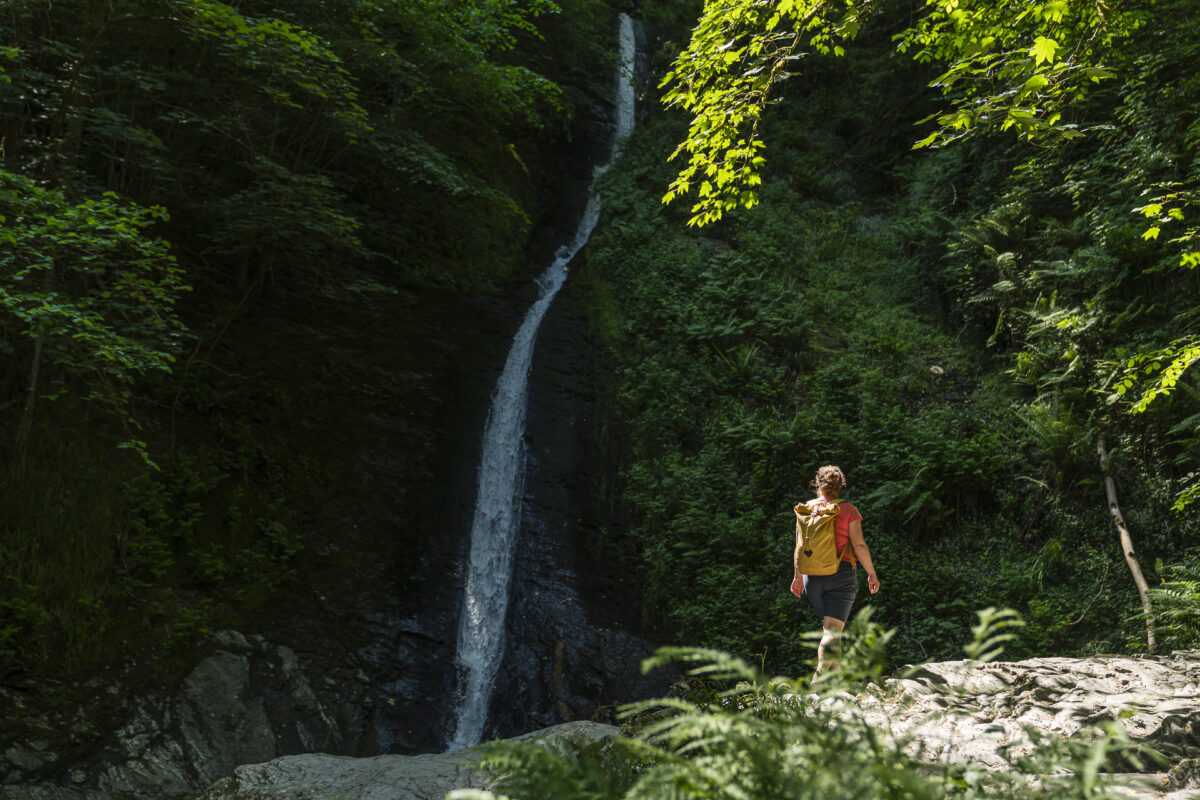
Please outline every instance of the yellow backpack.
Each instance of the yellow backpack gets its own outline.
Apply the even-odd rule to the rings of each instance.
[[[841,560],[850,549],[849,541],[842,553],[837,552],[835,538],[835,520],[840,507],[841,499],[811,506],[801,503],[795,506],[797,538],[794,554],[794,563],[797,573],[809,575],[831,575],[837,572]]]

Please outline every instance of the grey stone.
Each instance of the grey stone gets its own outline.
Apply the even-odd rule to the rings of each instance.
[[[213,636],[217,651],[197,663],[174,694],[149,693],[130,700],[127,714],[93,753],[79,760],[58,764],[61,754],[39,739],[9,742],[0,753],[0,772],[5,788],[0,800],[87,800],[119,797],[133,799],[194,796],[242,764],[263,762],[288,752],[361,750],[357,741],[366,725],[353,712],[372,688],[352,681],[353,691],[323,698],[315,691],[301,659],[289,648],[271,645],[259,637],[248,638],[235,631],[224,631]],[[32,718],[27,721],[31,729],[55,730],[47,721]],[[122,694],[120,686],[101,688]],[[43,776],[31,781],[31,772]]]
[[[113,795],[108,792],[91,789],[84,789],[72,787],[64,787],[51,784],[33,786],[27,785],[4,786],[0,788],[0,800],[114,800]]]
[[[319,754],[288,756],[267,763],[240,767],[233,776],[214,785],[204,796],[204,800],[324,800],[331,797],[349,797],[358,800],[442,800],[448,791],[458,788],[490,788],[490,778],[471,767],[473,751],[464,751],[410,756],[386,755],[359,759]],[[551,747],[560,747],[565,740],[580,743],[612,738],[620,732],[617,727],[590,722],[571,722],[517,738]]]
[[[184,682],[179,706],[181,743],[188,757],[186,761],[204,783],[214,781],[230,773],[237,764],[265,760],[276,757],[275,736],[261,698],[254,695],[250,682],[250,666],[248,657],[227,652],[219,652],[199,663]]]
[[[1200,756],[1200,651],[1184,651],[1157,657],[1044,658],[985,664],[962,661],[926,664],[907,676],[887,681],[883,691],[854,698],[828,701],[831,705],[845,704],[847,711],[860,710],[872,724],[907,742],[911,753],[932,761],[978,763],[996,770],[1033,749],[1025,725],[1046,733],[1070,736],[1086,725],[1118,720],[1132,738],[1143,741],[1175,762]],[[1000,751],[1001,744],[1007,746],[1007,759]]]
[[[47,743],[40,741],[13,744],[4,753],[4,759],[12,766],[24,772],[32,772],[40,769],[54,760],[53,754],[49,752]]]
[[[159,700],[147,698],[130,719],[118,732],[116,737],[118,752],[106,761],[97,780],[100,789],[125,795],[136,796],[163,794],[182,794],[194,789],[195,779],[187,768],[187,756],[178,740],[165,734],[161,721],[164,717]]]
[[[1169,786],[1173,789],[1200,789],[1200,758],[1192,758],[1181,761],[1170,770],[1167,776]]]
[[[249,653],[253,648],[245,635],[238,631],[229,629],[217,632],[213,636],[213,641],[223,649],[238,653]]]

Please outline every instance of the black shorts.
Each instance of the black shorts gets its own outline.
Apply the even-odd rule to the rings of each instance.
[[[851,608],[858,592],[857,568],[850,561],[841,561],[837,573],[826,576],[803,576],[805,592],[812,604],[818,620],[823,622],[824,617],[831,617],[846,622],[850,614]]]

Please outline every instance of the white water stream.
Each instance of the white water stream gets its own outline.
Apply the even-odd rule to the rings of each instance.
[[[515,336],[501,376],[497,383],[484,431],[467,574],[457,642],[457,661],[460,682],[455,731],[448,750],[457,750],[477,744],[483,736],[492,689],[504,649],[504,626],[508,606],[514,543],[519,525],[524,478],[525,456],[523,443],[529,376],[538,329],[549,306],[566,279],[567,266],[586,243],[599,218],[600,204],[594,189],[595,180],[608,168],[606,163],[595,168],[585,209],[571,243],[560,247],[552,264],[537,278],[538,296]],[[635,48],[633,22],[626,14],[620,14],[620,58],[616,78],[616,121],[610,160],[614,160],[634,125],[634,90],[633,79]]]

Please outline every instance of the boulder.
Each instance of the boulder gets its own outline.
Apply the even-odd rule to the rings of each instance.
[[[354,758],[315,754],[283,757],[266,763],[239,767],[232,776],[215,784],[204,796],[204,800],[325,800],[332,797],[346,797],[358,800],[442,800],[447,792],[457,788],[490,788],[491,782],[487,775],[472,768],[474,748],[465,750],[423,755],[385,755],[368,758]],[[568,742],[580,744],[615,737],[619,731],[617,727],[591,722],[570,722],[517,738],[554,748]]]
[[[343,709],[363,707],[372,690],[363,680],[340,683],[317,694],[294,650],[232,630],[215,634],[212,652],[198,662],[173,693],[151,692],[124,700],[114,730],[83,756],[71,745],[91,732],[85,725],[64,735],[54,719],[28,718],[28,728],[47,732],[45,737],[12,742],[0,751],[0,800],[100,800],[192,796],[226,776],[241,764],[264,761],[283,754],[316,751],[358,751],[357,731],[364,723],[345,724]],[[118,697],[124,688],[114,684],[97,692]]]

